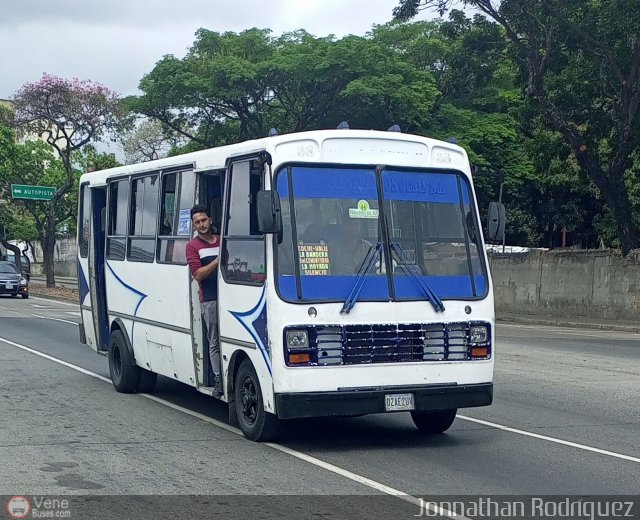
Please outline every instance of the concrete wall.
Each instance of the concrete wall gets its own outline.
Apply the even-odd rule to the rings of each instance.
[[[561,317],[583,317],[599,319],[640,320],[640,250],[633,252],[624,259],[619,252],[607,250],[585,251],[540,251],[505,254],[492,253],[489,258],[493,278],[497,315],[514,314]],[[76,277],[76,261],[55,261],[55,275]],[[41,269],[41,264],[33,264],[32,269],[36,275]]]
[[[604,319],[637,320],[640,315],[640,251],[634,251],[624,259],[619,252],[607,250],[586,251],[539,251],[516,254],[492,254],[490,258],[496,302],[497,315],[509,313],[563,317],[584,317]]]
[[[54,276],[71,277],[77,277],[77,261],[54,261]],[[40,263],[33,263],[31,269],[32,275],[44,275],[44,264]]]

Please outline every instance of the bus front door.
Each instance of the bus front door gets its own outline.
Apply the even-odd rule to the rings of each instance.
[[[106,299],[105,282],[105,265],[106,187],[95,187],[90,189],[91,195],[91,221],[88,253],[89,273],[89,283],[91,306],[97,351],[106,351],[109,339],[109,334]]]

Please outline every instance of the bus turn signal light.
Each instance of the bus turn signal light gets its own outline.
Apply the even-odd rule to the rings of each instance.
[[[310,357],[309,353],[299,353],[295,354],[289,354],[289,363],[292,364],[308,364],[310,361]]]
[[[489,355],[489,351],[488,347],[473,347],[471,350],[471,358],[474,359],[487,358]]]

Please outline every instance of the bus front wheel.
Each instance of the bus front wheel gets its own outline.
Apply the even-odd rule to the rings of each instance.
[[[442,433],[448,429],[455,420],[457,409],[452,409],[450,410],[446,410],[429,412],[423,411],[412,411],[411,414],[412,419],[415,425],[421,433],[430,434],[437,434]]]
[[[139,379],[139,368],[135,365],[131,355],[126,345],[125,339],[121,331],[116,330],[112,332],[109,342],[109,346],[108,357],[110,374],[114,388],[119,392],[124,393],[133,393],[137,391]]]
[[[235,407],[238,424],[245,437],[254,441],[266,441],[273,440],[277,434],[279,420],[275,415],[265,411],[260,384],[254,368],[249,360],[245,359],[241,364],[236,375],[234,387],[235,395]]]

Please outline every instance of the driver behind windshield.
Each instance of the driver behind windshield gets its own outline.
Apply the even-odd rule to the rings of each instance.
[[[342,224],[337,229],[337,236],[329,239],[329,256],[331,271],[331,275],[356,275],[369,251],[373,244],[366,239],[366,227],[364,224],[363,219],[350,217],[347,210],[343,212]]]

